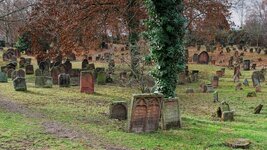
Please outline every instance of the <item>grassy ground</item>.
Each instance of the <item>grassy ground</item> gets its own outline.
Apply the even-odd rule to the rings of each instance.
[[[245,87],[243,91],[235,91],[235,85],[232,81],[232,70],[226,70],[226,76],[220,79],[220,85],[218,89],[220,101],[225,100],[229,103],[231,108],[235,110],[235,122],[225,122],[215,121],[210,115],[215,111],[217,104],[213,103],[212,94],[202,93],[198,92],[200,82],[209,82],[211,77],[220,67],[201,65],[189,65],[189,69],[197,69],[201,71],[201,80],[197,83],[183,85],[179,85],[177,89],[177,94],[180,99],[183,123],[183,128],[164,131],[160,130],[154,133],[146,134],[137,134],[125,132],[127,125],[127,121],[108,120],[108,113],[109,105],[112,101],[123,100],[130,102],[133,93],[141,93],[135,88],[120,87],[112,85],[95,86],[96,94],[92,95],[82,94],[79,91],[79,87],[63,88],[55,86],[51,89],[46,89],[34,88],[34,76],[27,76],[28,92],[15,92],[12,85],[12,82],[0,84],[1,93],[19,103],[24,104],[34,110],[39,111],[47,115],[52,120],[56,120],[67,124],[72,127],[96,134],[103,138],[108,142],[117,145],[122,145],[134,149],[182,149],[189,150],[194,149],[225,150],[229,149],[222,144],[227,138],[246,138],[252,141],[251,149],[259,150],[267,149],[267,109],[264,109],[260,115],[253,115],[253,109],[260,103],[266,104],[266,96],[267,92],[266,85],[263,83],[262,92],[258,94],[256,98],[247,98],[245,94],[249,91],[256,91],[252,86]],[[37,120],[25,118],[19,115],[0,111],[0,122],[1,126],[0,133],[0,145],[7,145],[15,142],[20,146],[21,142],[16,142],[18,138],[24,140],[22,141],[31,143],[33,138],[38,144],[29,147],[33,149],[37,148],[60,149],[85,149],[83,143],[54,137],[46,134],[42,134],[42,128],[35,124]],[[188,95],[184,91],[189,87],[194,88],[196,93]],[[243,72],[243,77],[249,78],[252,72]],[[75,62],[74,67],[80,67],[80,62]],[[105,66],[102,64],[96,64],[99,66]],[[30,139],[24,136],[30,135]]]

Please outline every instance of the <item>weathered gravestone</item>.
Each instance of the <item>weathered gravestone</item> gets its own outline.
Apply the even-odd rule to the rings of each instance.
[[[110,116],[108,116],[112,119],[117,119],[121,121],[122,120],[126,120],[127,118],[127,103],[124,101],[115,101],[111,103],[110,108]]]
[[[25,63],[26,67],[27,65],[31,65],[31,58],[25,58]]]
[[[251,78],[252,78],[253,86],[255,87],[259,85],[260,85],[260,83],[265,81],[265,77],[262,71],[254,71]]]
[[[80,89],[81,93],[85,93],[92,94],[94,93],[94,76],[93,72],[89,71],[82,71],[81,74],[80,85]]]
[[[63,66],[64,64],[65,69],[65,73],[70,74],[70,72],[72,68],[72,64],[68,58],[64,63]]]
[[[251,69],[256,70],[256,68],[257,64],[253,63],[255,64],[252,64]]]
[[[26,80],[25,78],[18,77],[14,79],[13,82],[14,89],[17,91],[27,91]]]
[[[59,68],[60,67],[53,67],[51,70],[51,75],[53,80],[53,84],[56,84],[54,85],[58,84],[58,77],[61,72]]]
[[[61,73],[60,75],[59,73],[58,80],[59,87],[69,87],[70,85],[70,78],[69,74]]]
[[[163,100],[163,96],[162,95],[152,94],[142,94],[140,95],[133,95],[133,98],[131,102],[129,117],[129,121],[128,128],[130,132],[134,132],[138,133],[143,132],[150,132],[155,131],[158,129],[160,120],[161,112],[161,105]]]
[[[7,73],[1,72],[0,73],[0,82],[3,83],[7,83],[8,82],[8,78],[6,74]]]
[[[33,65],[27,65],[25,68],[27,76],[28,75],[34,74],[34,69]]]
[[[193,62],[196,63],[198,62],[198,54],[194,54],[193,57]]]
[[[249,149],[251,142],[247,139],[239,138],[241,139],[230,139],[226,140],[224,144],[229,147],[233,148],[234,149]]]
[[[82,62],[82,68],[83,70],[87,70],[87,67],[89,63],[87,59],[84,59]]]
[[[234,121],[234,111],[230,110],[230,108],[229,104],[224,101],[223,101],[220,106],[221,107],[218,107],[217,111],[217,115],[220,119],[221,118],[222,121]]]
[[[42,70],[40,69],[36,69],[35,72],[35,87],[40,88],[52,88],[53,82],[52,77],[48,75],[47,76],[43,74]]]
[[[209,93],[215,92],[214,91],[214,89],[212,84],[208,84],[204,85],[206,86],[206,92]]]
[[[7,73],[8,78],[12,78],[12,72],[16,70],[14,69],[12,69],[12,68],[8,70]]]
[[[180,110],[179,101],[176,97],[175,99],[165,99],[162,103],[162,129],[166,129],[175,128],[180,128],[181,126],[181,117]]]
[[[47,61],[42,61],[39,63],[39,67],[43,72],[45,70],[49,70],[50,68],[50,63]],[[49,59],[49,61],[50,61],[50,60]]]
[[[218,91],[215,91],[213,94],[213,100],[214,104],[215,102],[219,102],[219,98]]]
[[[97,73],[97,84],[100,85],[105,85],[106,83],[106,73],[103,71],[101,71]]]
[[[263,106],[264,105],[260,104],[254,109],[254,114],[260,114],[261,110],[262,110]]]
[[[69,73],[70,77],[70,85],[73,86],[79,86],[80,84],[80,74],[81,70],[79,69],[74,69],[70,70],[70,75]]]
[[[19,68],[24,68],[26,65],[26,59],[23,57],[21,57],[19,63]]]
[[[245,80],[244,78],[243,85],[245,86],[249,86],[249,83],[247,77]]]
[[[250,60],[244,60],[243,65],[243,67],[245,71],[249,71],[250,69]]]
[[[213,76],[212,79],[212,85],[215,89],[216,88],[219,86],[219,77],[217,76]]]
[[[25,76],[25,71],[22,69],[17,70],[19,71],[14,70],[12,73],[12,78],[11,76],[12,80],[13,80],[18,77],[23,78],[25,78],[26,74]]]
[[[201,64],[208,64],[210,59],[208,52],[204,51],[202,52],[198,55],[198,63]]]

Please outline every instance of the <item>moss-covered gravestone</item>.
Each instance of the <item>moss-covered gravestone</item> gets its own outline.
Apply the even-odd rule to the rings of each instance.
[[[17,91],[27,91],[26,79],[24,78],[18,77],[14,79],[13,82],[14,89]]]
[[[111,119],[126,120],[127,118],[127,103],[124,101],[115,101],[111,103],[110,108],[110,117]]]
[[[101,71],[97,73],[97,84],[100,85],[105,85],[106,83],[106,73],[103,71]]]
[[[70,85],[70,78],[69,74],[62,73],[62,75],[61,73],[58,77],[59,87],[69,87]]]
[[[51,76],[45,76],[42,71],[41,69],[36,69],[35,72],[35,87],[40,88],[52,88],[53,84],[53,81]]]
[[[179,102],[177,98],[173,99],[167,99],[163,101],[162,110],[162,129],[179,128],[181,127],[181,117],[180,113]]]
[[[229,109],[231,108],[230,107],[228,103],[224,101],[223,101],[220,106],[221,107],[218,107],[217,111],[217,115],[220,119],[221,118],[222,121],[234,121],[234,111]]]
[[[130,108],[129,113],[129,119],[128,128],[129,132],[134,132],[138,133],[143,132],[152,132],[157,130],[158,129],[160,120],[161,112],[163,97],[162,95],[154,94],[142,94],[138,95],[133,95],[133,99],[132,99]]]
[[[6,73],[2,72],[0,72],[0,82],[3,83],[7,83],[8,81],[8,79]]]

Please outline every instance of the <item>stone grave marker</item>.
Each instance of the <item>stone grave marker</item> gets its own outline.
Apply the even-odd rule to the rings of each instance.
[[[0,82],[3,83],[7,83],[8,82],[8,78],[6,74],[7,73],[1,72],[0,73]]]
[[[245,86],[249,86],[249,83],[247,77],[245,80],[244,78],[243,85]]]
[[[13,82],[14,89],[17,91],[27,91],[26,80],[25,78],[18,77],[14,79]]]
[[[44,70],[49,70],[50,69],[50,63],[48,63],[48,61],[42,61],[39,63],[39,67],[43,72]],[[50,61],[50,60],[49,60]]]
[[[218,91],[215,91],[213,94],[213,99],[214,103],[217,102],[219,102],[219,98]]]
[[[53,80],[53,84],[57,85],[58,83],[58,77],[61,72],[60,71],[59,67],[53,67],[51,70],[51,75]]]
[[[68,58],[64,63],[63,66],[64,64],[65,69],[65,73],[70,74],[70,72],[72,68],[72,64]]]
[[[167,130],[171,128],[180,128],[181,126],[181,117],[180,110],[179,101],[176,97],[175,99],[170,99],[166,100],[166,98],[162,103],[162,129]]]
[[[230,110],[230,107],[228,103],[224,101],[220,104],[222,105],[218,108],[217,115],[217,116],[221,118],[222,121],[234,121],[234,111]]]
[[[23,57],[21,57],[19,63],[19,68],[24,68],[26,65],[26,59]]]
[[[28,75],[34,74],[34,69],[33,65],[27,65],[25,68],[27,76]]]
[[[186,91],[187,94],[191,94],[194,93],[194,89],[190,88],[187,88]]]
[[[69,74],[61,73],[60,75],[59,73],[58,79],[59,87],[69,87],[70,85],[70,78]]]
[[[152,132],[157,130],[158,129],[160,120],[163,97],[162,95],[152,94],[142,94],[138,95],[134,95],[132,100],[131,103],[129,117],[129,121],[128,128],[130,132],[134,132],[138,133],[143,132]]]
[[[210,57],[208,53],[209,52],[204,51],[202,52],[198,55],[198,61],[196,61],[200,64],[209,64]]]
[[[42,70],[40,69],[36,69],[35,72],[35,76],[43,76]]]
[[[112,119],[117,119],[121,121],[122,120],[127,120],[128,111],[127,110],[127,103],[124,101],[115,101],[113,102],[112,102],[109,109],[110,111],[110,116],[108,116]]]
[[[212,81],[212,85],[215,89],[216,88],[219,86],[219,77],[217,76],[213,76]]]
[[[213,85],[211,84],[206,84],[206,87],[207,91],[206,89],[207,93],[213,93],[214,91]]]
[[[194,54],[193,57],[193,62],[196,63],[198,62],[198,54]]]
[[[79,69],[72,69],[70,72],[70,85],[73,86],[79,86],[80,84],[80,74],[81,70]]]
[[[27,65],[31,65],[31,58],[25,58],[25,63],[26,67]]]
[[[257,97],[257,96],[256,92],[248,92],[247,95],[247,97]]]
[[[260,104],[254,109],[254,114],[260,114],[261,110],[262,110],[263,106],[264,105]]]
[[[10,68],[12,69],[8,69],[7,74],[8,78],[12,78],[12,72],[16,70],[14,69]]]
[[[243,67],[245,71],[249,71],[250,69],[250,60],[244,60],[243,65]]]
[[[52,77],[48,76],[35,76],[35,87],[38,88],[52,88],[53,84],[53,81]]]
[[[251,67],[251,69],[256,70],[256,68],[257,64],[255,63],[253,63]]]
[[[234,149],[249,149],[249,148],[251,144],[251,142],[247,139],[240,138],[238,139],[230,139],[226,140],[224,144],[229,147],[233,148]]]
[[[101,71],[97,73],[97,84],[100,85],[105,85],[106,83],[106,73],[103,71]]]
[[[95,68],[94,72],[94,76],[95,78],[93,79],[97,80],[98,77],[98,73],[101,72],[105,72],[105,68],[101,67],[96,67],[98,68]]]
[[[84,59],[82,62],[82,69],[85,70],[86,70],[89,63],[87,59]]]
[[[81,74],[80,85],[80,89],[81,93],[95,94],[94,93],[94,75],[92,71],[82,71]]]

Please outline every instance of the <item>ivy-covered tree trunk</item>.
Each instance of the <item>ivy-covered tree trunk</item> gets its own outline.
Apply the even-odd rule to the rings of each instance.
[[[129,46],[131,58],[131,67],[132,73],[135,77],[138,76],[139,72],[139,56],[140,54],[139,49],[137,43],[139,39],[138,29],[139,27],[139,21],[136,17],[135,10],[136,4],[137,6],[137,1],[135,0],[128,0],[127,17],[128,26],[129,32],[129,37],[128,42],[129,40]]]
[[[183,42],[185,31],[185,25],[184,27],[185,19],[183,16],[183,10],[184,8],[183,4],[183,0],[145,0],[148,12],[149,18],[147,22],[148,31],[147,32],[147,36],[150,42],[150,49],[152,58],[156,64],[156,68],[153,70],[152,74],[156,80],[157,92],[164,94],[165,98],[175,97],[175,93],[178,77],[178,73],[184,70],[185,62],[185,52]]]

